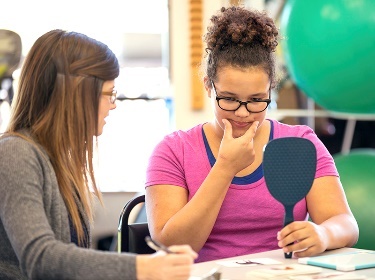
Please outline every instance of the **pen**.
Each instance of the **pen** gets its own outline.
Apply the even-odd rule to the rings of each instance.
[[[150,236],[146,236],[145,239],[146,242],[148,246],[152,249],[156,251],[163,251],[170,254],[172,254],[175,253],[170,250],[164,245],[159,243],[152,239],[151,238]]]

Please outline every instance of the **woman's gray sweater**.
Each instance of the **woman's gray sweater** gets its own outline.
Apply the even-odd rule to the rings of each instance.
[[[54,170],[47,155],[41,148],[30,142],[19,137],[10,137],[0,138],[0,275],[0,279],[136,279],[136,256],[132,254],[120,254],[113,252],[107,252],[81,248],[71,242],[68,213],[59,190]],[[86,214],[80,209],[84,222],[88,225]]]

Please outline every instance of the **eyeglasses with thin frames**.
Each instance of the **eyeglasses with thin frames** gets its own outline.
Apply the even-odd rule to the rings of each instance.
[[[115,90],[109,91],[111,92],[102,91],[101,94],[103,95],[110,96],[110,101],[113,105],[116,102],[117,98],[117,90],[113,89]]]
[[[211,79],[211,84],[213,89],[216,96],[216,100],[219,107],[220,108],[225,111],[235,111],[239,109],[243,104],[249,113],[259,113],[264,111],[269,105],[271,103],[271,99],[267,99],[253,98],[249,101],[242,101],[235,99],[231,97],[219,97],[217,93],[216,88],[213,81]]]

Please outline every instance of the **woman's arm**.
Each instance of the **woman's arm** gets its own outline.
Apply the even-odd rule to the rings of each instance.
[[[197,192],[189,202],[188,199],[188,191],[181,187],[166,185],[157,185],[146,188],[146,195],[147,213],[150,232],[153,238],[167,245],[178,244],[189,244],[197,252],[203,247],[213,227],[233,176],[229,175],[225,176],[226,172],[215,164],[203,183]]]

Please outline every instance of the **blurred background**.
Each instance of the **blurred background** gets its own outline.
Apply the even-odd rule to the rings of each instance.
[[[104,195],[105,208],[98,207],[94,231],[94,243],[103,237],[114,234],[122,207],[135,193],[142,192],[147,160],[154,146],[167,133],[176,129],[185,129],[210,119],[212,115],[199,75],[198,66],[204,51],[201,38],[205,31],[210,16],[223,6],[233,5],[243,5],[267,12],[275,19],[283,39],[277,50],[279,84],[272,94],[272,103],[268,112],[269,117],[291,124],[305,124],[312,127],[333,155],[344,155],[357,148],[375,148],[375,67],[375,8],[373,0],[316,0],[312,1],[284,0],[154,0],[132,1],[66,0],[62,2],[42,0],[15,0],[1,2],[0,31],[0,133],[6,129],[12,99],[17,91],[17,80],[22,62],[35,40],[45,32],[56,28],[82,32],[106,43],[117,55],[121,65],[121,73],[115,84],[120,94],[116,110],[112,111],[106,125],[104,134],[98,138],[99,150],[96,156],[98,183]],[[375,169],[368,171],[375,174]]]

